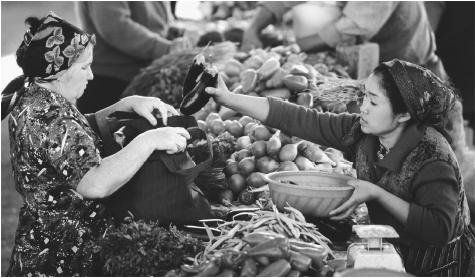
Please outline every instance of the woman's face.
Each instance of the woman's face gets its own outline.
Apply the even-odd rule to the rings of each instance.
[[[365,89],[363,102],[360,108],[361,114],[360,122],[362,131],[367,134],[372,134],[378,136],[383,136],[389,134],[397,127],[399,123],[398,121],[399,117],[393,113],[393,110],[390,101],[380,83],[381,78],[377,75],[371,74],[365,82]]]
[[[91,69],[91,65],[93,60],[93,47],[90,43],[85,50],[68,70],[62,75],[58,81],[59,83],[61,93],[70,103],[76,104],[77,100],[82,96],[87,85],[89,80],[93,80],[93,74]]]

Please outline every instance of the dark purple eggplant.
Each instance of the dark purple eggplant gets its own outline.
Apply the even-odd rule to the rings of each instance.
[[[184,96],[189,93],[194,88],[197,83],[197,80],[200,74],[204,71],[205,67],[204,56],[201,54],[199,54],[193,58],[193,63],[189,69],[187,74],[183,85],[182,97],[186,97]]]
[[[182,94],[183,98],[180,105],[180,110],[183,114],[190,115],[195,113],[205,106],[211,96],[205,92],[205,87],[216,87],[217,83],[217,78],[218,76],[216,67],[205,62],[204,56],[202,54],[198,54],[195,58],[186,78],[183,87],[183,92]]]

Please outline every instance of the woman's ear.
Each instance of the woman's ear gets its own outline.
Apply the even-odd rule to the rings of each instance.
[[[409,112],[404,112],[406,113],[401,113],[397,115],[397,120],[399,123],[403,123],[408,122],[411,118],[411,116]]]

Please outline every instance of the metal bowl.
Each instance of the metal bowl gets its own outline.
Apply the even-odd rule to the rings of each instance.
[[[271,198],[275,205],[282,210],[288,204],[293,207],[300,210],[303,214],[316,217],[328,217],[330,211],[336,208],[348,199],[352,194],[354,187],[347,185],[347,181],[355,178],[349,176],[333,173],[327,173],[316,171],[284,171],[271,173],[266,175],[265,179],[269,184]]]

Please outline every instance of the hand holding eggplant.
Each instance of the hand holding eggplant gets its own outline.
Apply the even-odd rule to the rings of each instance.
[[[191,49],[193,46],[191,42],[188,38],[184,37],[178,37],[171,41],[170,49],[170,53],[176,53],[185,50]]]
[[[207,87],[206,89],[206,93],[210,94],[218,104],[223,104],[223,102],[231,93],[227,87],[223,79],[219,74],[218,77],[217,88],[211,87]]]
[[[183,98],[180,105],[180,111],[187,116],[195,113],[205,106],[211,96],[205,92],[205,87],[212,87],[216,86],[218,75],[218,69],[211,63],[206,62],[205,55],[202,53],[196,55],[184,81],[182,94]]]

